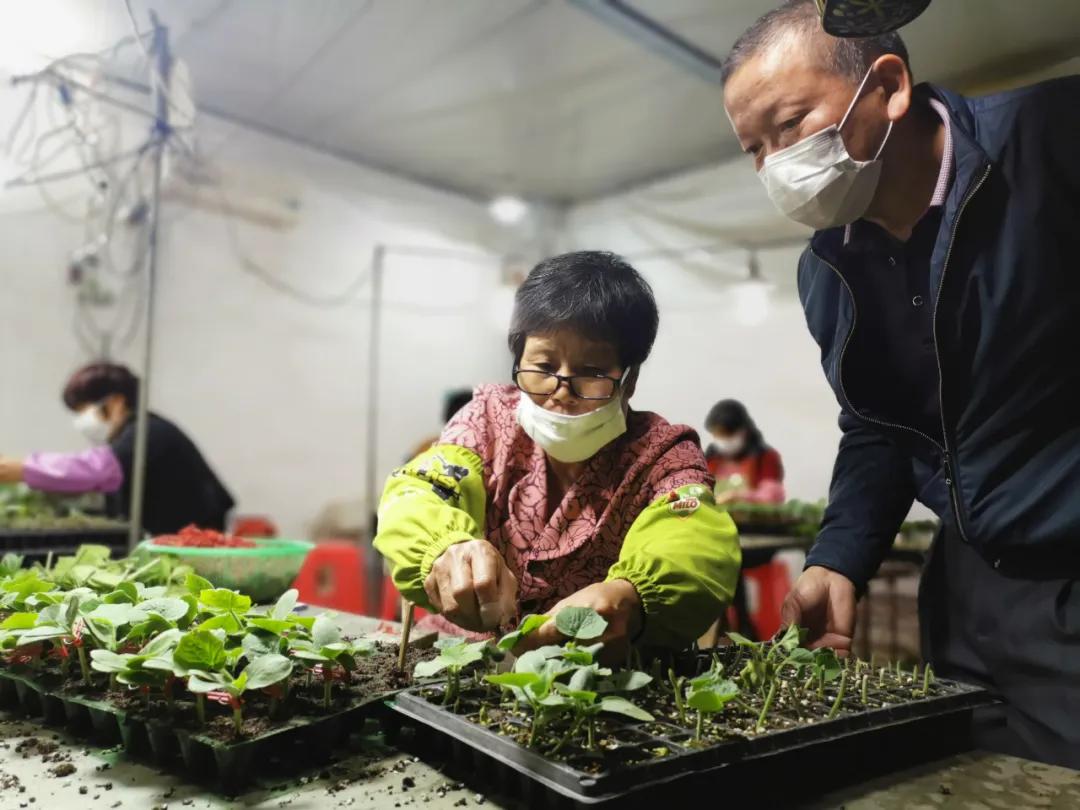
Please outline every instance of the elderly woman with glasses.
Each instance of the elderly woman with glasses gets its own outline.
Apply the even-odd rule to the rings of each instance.
[[[447,426],[438,443],[391,476],[381,499],[376,547],[390,562],[398,589],[408,599],[436,612],[435,626],[447,632],[503,630],[527,613],[554,613],[569,605],[595,608],[610,623],[604,639],[610,654],[622,654],[632,642],[679,647],[698,637],[722,612],[733,593],[740,557],[735,526],[713,501],[712,482],[695,432],[629,406],[642,368],[657,334],[658,313],[650,286],[630,265],[608,252],[577,252],[552,258],[537,264],[517,292],[509,339],[513,360],[513,385],[483,386]],[[559,641],[553,621],[529,638],[529,646]]]

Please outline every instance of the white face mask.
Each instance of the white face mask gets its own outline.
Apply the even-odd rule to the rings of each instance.
[[[526,433],[554,459],[564,463],[576,463],[590,458],[605,446],[626,432],[627,428],[626,417],[621,396],[616,397],[599,409],[580,415],[569,415],[550,411],[535,403],[530,396],[522,392],[517,410],[517,420]]]
[[[818,230],[848,224],[860,218],[870,205],[879,182],[882,166],[879,159],[891,133],[892,125],[890,120],[884,141],[871,161],[858,161],[851,157],[846,148],[841,132],[870,74],[868,70],[840,124],[829,126],[784,149],[767,156],[758,174],[775,206],[787,217]]]
[[[77,413],[73,420],[73,428],[94,445],[102,445],[107,443],[112,428],[108,421],[101,415],[99,406],[92,406]]]
[[[739,455],[744,448],[746,443],[745,438],[738,436],[730,437],[714,437],[714,445],[718,452],[723,455],[729,457],[733,457]]]

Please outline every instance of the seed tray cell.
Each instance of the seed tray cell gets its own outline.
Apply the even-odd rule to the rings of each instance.
[[[45,563],[51,551],[53,557],[73,555],[82,544],[94,544],[108,547],[116,559],[128,553],[128,529],[126,525],[119,524],[114,526],[101,526],[82,528],[32,529],[0,529],[0,554],[13,553],[24,557],[24,564]]]
[[[161,767],[182,771],[189,777],[227,794],[235,793],[255,775],[255,764],[300,758],[307,763],[324,760],[369,718],[383,714],[386,692],[355,700],[346,708],[326,716],[293,718],[258,736],[229,743],[192,731],[174,727],[166,720],[146,719],[111,704],[74,694],[50,692],[31,679],[0,669],[0,708],[43,720],[46,724],[67,726],[74,734],[89,738],[106,747],[120,745],[131,757],[150,761]]]
[[[522,799],[531,807],[584,807],[618,802],[620,806],[699,798],[705,789],[729,791],[753,783],[755,794],[782,800],[784,791],[813,785],[823,791],[847,779],[860,778],[969,748],[971,715],[975,708],[995,701],[985,690],[938,678],[935,695],[859,712],[846,711],[833,720],[823,720],[793,728],[767,731],[752,737],[735,736],[699,748],[692,745],[692,730],[660,720],[642,724],[606,716],[607,735],[617,743],[616,754],[608,749],[597,771],[598,754],[575,753],[564,760],[551,759],[505,735],[475,723],[435,703],[440,686],[415,687],[396,696],[393,708],[405,720],[400,741],[421,753],[448,759],[451,768],[465,774],[491,774],[494,786]],[[657,758],[650,752],[666,748],[668,755]]]

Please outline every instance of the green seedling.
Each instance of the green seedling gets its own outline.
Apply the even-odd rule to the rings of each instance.
[[[226,673],[215,673],[193,672],[188,679],[187,688],[198,696],[204,696],[231,707],[235,732],[238,736],[242,731],[243,716],[242,709],[244,692],[265,689],[287,680],[291,674],[293,665],[289,659],[281,655],[271,654],[255,659],[235,678]]]
[[[290,652],[294,658],[312,662],[309,666],[312,674],[322,677],[323,685],[323,704],[325,709],[329,710],[332,700],[332,685],[336,678],[344,679],[355,668],[357,657],[370,655],[374,646],[367,642],[350,643],[344,640],[338,627],[325,616],[319,616],[313,621],[310,640],[298,639],[290,645]],[[244,648],[239,648],[242,654]]]
[[[455,712],[459,704],[462,672],[469,666],[483,659],[488,643],[484,641],[469,643],[464,639],[446,638],[436,642],[435,646],[440,652],[436,658],[417,663],[414,669],[414,678],[431,678],[445,671],[447,678],[443,699],[443,705],[453,705]]]
[[[848,674],[846,668],[842,673],[839,686],[836,697],[828,715],[828,719],[833,719],[838,715],[844,697]]]
[[[495,646],[503,652],[510,652],[528,635],[534,632],[550,620],[550,616],[531,614],[523,618],[517,629],[505,635],[499,639]]]
[[[728,703],[737,697],[740,691],[737,682],[724,677],[723,667],[714,663],[708,672],[691,680],[686,688],[686,704],[697,711],[694,740],[697,744],[701,743],[705,716],[720,713]]]
[[[568,731],[551,752],[556,753],[585,726],[586,730],[586,750],[595,750],[595,718],[602,712],[617,714],[641,721],[653,721],[653,716],[623,697],[611,695],[601,697],[598,692],[587,690],[576,690],[560,683],[554,683],[555,693],[548,696],[546,706],[554,709],[561,701],[574,718]]]

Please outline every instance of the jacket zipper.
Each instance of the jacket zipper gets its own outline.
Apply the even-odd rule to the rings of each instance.
[[[966,543],[970,543],[965,530],[960,501],[957,492],[957,483],[953,473],[952,460],[949,448],[944,410],[943,394],[944,390],[942,366],[937,332],[938,314],[938,306],[961,217],[967,205],[985,182],[991,172],[991,166],[987,165],[978,181],[967,194],[961,203],[954,221],[949,243],[944,260],[934,305],[933,322],[933,336],[939,376],[939,413],[941,418],[944,449],[943,465],[957,523],[957,527],[962,539]]]
[[[970,200],[983,184],[990,173],[990,166],[987,166],[982,176],[961,203],[955,218],[934,304],[933,333],[935,353],[939,375],[939,412],[941,416],[943,445],[927,434],[913,427],[870,417],[855,409],[845,390],[842,372],[844,358],[857,324],[858,314],[856,302],[852,289],[840,271],[811,248],[811,254],[831,269],[845,286],[852,304],[853,314],[851,326],[844,341],[837,364],[837,380],[844,399],[853,414],[864,421],[886,427],[908,431],[925,439],[941,452],[946,479],[959,531],[963,540],[968,542],[962,523],[959,500],[953,485],[952,468],[943,409],[943,389],[941,357],[937,341],[937,307],[943,287],[944,278],[962,214]]]

